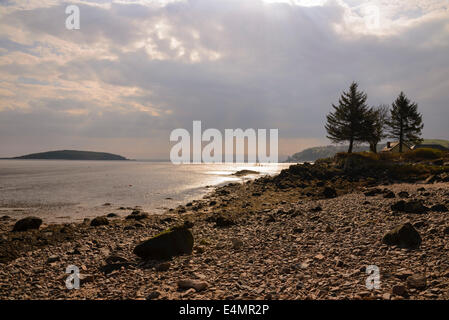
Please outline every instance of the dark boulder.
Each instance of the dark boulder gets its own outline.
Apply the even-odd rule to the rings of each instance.
[[[384,194],[384,198],[388,199],[390,198],[394,198],[396,197],[394,192],[390,191],[388,191]]]
[[[426,213],[429,209],[423,205],[421,201],[417,200],[412,200],[407,202],[403,200],[401,200],[391,205],[391,210],[396,211],[408,213],[415,213],[419,214]]]
[[[409,193],[405,191],[402,191],[398,193],[398,196],[401,198],[407,198],[409,197]]]
[[[98,226],[107,225],[109,224],[109,220],[105,217],[101,216],[103,217],[97,217],[92,220],[90,224],[90,226]]]
[[[335,189],[331,187],[325,187],[323,191],[323,196],[328,199],[337,197],[337,193]]]
[[[118,214],[114,213],[110,213],[106,215],[108,216],[106,217],[111,218],[118,217]]]
[[[148,218],[148,214],[144,212],[137,211],[137,213],[134,213],[134,212],[127,216],[125,219],[130,220],[134,220],[139,221]]]
[[[422,241],[421,237],[414,227],[409,223],[405,223],[405,224],[398,226],[384,235],[383,239],[383,243],[390,245],[396,245],[402,248],[414,249],[419,247]]]
[[[364,195],[368,197],[376,196],[377,195],[382,193],[383,192],[382,190],[378,188],[375,188],[365,192]]]
[[[192,234],[187,225],[183,225],[174,227],[163,232],[150,239],[143,242],[136,246],[133,252],[135,254],[141,258],[146,259],[167,259],[174,256],[185,254],[191,254],[193,249],[194,239]]]
[[[430,209],[430,211],[439,212],[448,212],[448,208],[443,204],[437,204],[433,206]]]
[[[42,223],[42,219],[35,217],[26,217],[16,222],[13,228],[13,231],[25,231],[33,229],[39,229],[39,228]]]

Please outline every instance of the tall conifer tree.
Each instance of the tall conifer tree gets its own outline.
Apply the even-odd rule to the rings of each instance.
[[[411,143],[416,144],[422,141],[420,137],[423,128],[422,115],[417,111],[418,105],[408,99],[402,91],[394,103],[393,101],[391,112],[391,118],[388,122],[389,130],[389,136],[398,140],[399,142],[399,152],[403,153],[403,143]]]
[[[348,153],[351,153],[355,142],[359,142],[366,141],[367,133],[366,121],[368,114],[368,108],[366,104],[367,96],[363,91],[358,91],[358,84],[353,81],[348,92],[343,92],[339,100],[339,104],[337,106],[332,104],[334,111],[329,113],[327,116],[327,121],[325,128],[328,134],[327,136],[333,143],[340,143],[345,141],[349,141],[349,146]]]

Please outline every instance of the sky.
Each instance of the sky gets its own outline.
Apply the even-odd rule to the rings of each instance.
[[[308,147],[329,144],[324,127],[325,117],[342,92],[354,81],[368,94],[368,105],[390,104],[402,90],[418,107],[423,116],[425,138],[449,139],[449,0],[390,0],[366,1],[344,0],[128,0],[112,1],[0,0],[0,158],[50,150],[71,149],[112,152],[136,159],[168,159],[171,145],[169,140],[170,132],[179,127],[192,132],[192,121],[201,119],[203,128],[232,129],[279,129],[279,154],[281,158]],[[80,29],[66,29],[66,8],[70,5],[77,5],[80,11]]]

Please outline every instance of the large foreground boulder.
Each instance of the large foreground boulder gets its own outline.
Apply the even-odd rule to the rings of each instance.
[[[421,237],[414,227],[409,223],[405,223],[405,224],[398,226],[384,235],[383,239],[383,243],[390,245],[396,245],[402,248],[414,249],[419,247],[422,241]]]
[[[13,231],[26,231],[32,229],[39,229],[39,228],[42,223],[42,219],[35,217],[26,217],[16,222],[13,228]]]
[[[174,227],[163,232],[150,239],[143,242],[136,246],[133,252],[142,259],[167,259],[173,256],[192,253],[194,241],[193,235],[189,229],[190,225],[185,224],[183,225]]]

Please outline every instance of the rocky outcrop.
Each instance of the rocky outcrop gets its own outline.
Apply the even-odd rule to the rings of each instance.
[[[184,225],[171,228],[141,243],[135,247],[133,253],[143,259],[167,259],[174,256],[185,254],[191,254],[193,249],[194,239],[188,225],[184,224]]]
[[[42,223],[42,219],[35,217],[26,217],[16,222],[13,228],[13,231],[17,232],[18,231],[25,231],[33,229],[39,229]]]
[[[403,200],[401,200],[390,206],[393,211],[397,211],[401,212],[410,213],[422,214],[427,212],[428,208],[422,204],[422,202],[418,200],[412,200],[407,202]]]
[[[97,217],[92,220],[90,224],[90,226],[98,226],[107,225],[109,224],[109,220],[105,217],[101,216],[103,217]]]
[[[407,248],[411,249],[418,248],[422,241],[420,234],[416,230],[409,222],[404,224],[397,227],[385,234],[383,238],[383,242],[388,245],[396,245],[403,248]]]

